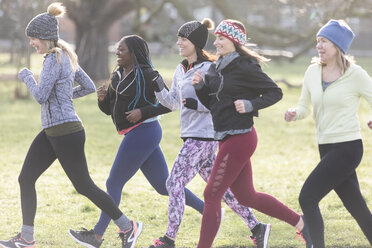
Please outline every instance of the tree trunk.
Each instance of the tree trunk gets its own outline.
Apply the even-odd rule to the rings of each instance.
[[[82,0],[78,1],[72,0],[62,0],[68,9],[68,15],[76,25],[76,52],[79,58],[79,64],[88,74],[93,80],[103,80],[109,78],[109,55],[108,50],[109,42],[108,33],[111,26],[114,22],[129,12],[134,9],[135,0]]]
[[[76,31],[77,34],[76,39],[76,52],[79,58],[79,63],[82,68],[86,71],[93,80],[103,80],[109,78],[109,67],[108,69],[109,61],[108,47],[109,45],[108,36],[109,24],[106,28],[91,26],[88,30],[87,27],[81,28],[77,26]]]

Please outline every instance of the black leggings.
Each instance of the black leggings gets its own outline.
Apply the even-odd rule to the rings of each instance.
[[[71,181],[77,192],[87,197],[97,206],[114,220],[118,219],[122,214],[110,196],[96,186],[92,180],[89,174],[84,151],[85,135],[84,130],[78,132],[62,136],[55,137],[47,136],[45,132],[41,131],[36,137],[30,147],[26,157],[18,180],[19,180],[21,195],[21,203],[23,218],[23,224],[33,226],[37,207],[37,199],[36,195],[35,184],[40,175],[48,169],[57,157],[65,172]]]
[[[363,153],[363,145],[361,140],[357,140],[347,142],[319,145],[319,149],[321,160],[317,166],[308,177],[303,186],[299,197],[299,201],[309,228],[312,241],[315,248],[321,248],[325,247],[324,236],[324,226],[323,221],[318,204],[322,198],[326,196],[333,189],[342,201],[344,205],[356,221],[372,246],[372,216],[361,193],[357,177],[356,170],[361,160]]]

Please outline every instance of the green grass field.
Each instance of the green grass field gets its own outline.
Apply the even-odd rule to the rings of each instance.
[[[252,160],[256,190],[268,193],[276,197],[296,211],[300,212],[298,197],[303,182],[319,160],[315,136],[314,122],[311,117],[299,122],[287,123],[283,120],[285,110],[296,105],[300,92],[300,88],[289,88],[280,84],[284,93],[283,99],[277,104],[260,112],[260,117],[255,119],[255,124],[259,137],[258,146]],[[0,81],[0,174],[1,178],[0,191],[0,239],[6,239],[18,232],[22,224],[18,184],[17,180],[24,158],[33,139],[40,130],[40,106],[34,99],[15,100],[13,96],[17,80]],[[46,248],[79,247],[69,236],[67,232],[69,228],[92,228],[98,219],[100,212],[89,200],[77,194],[57,161],[41,177],[37,182],[38,202],[38,211],[35,219],[37,247]],[[106,179],[122,137],[116,134],[115,129],[109,117],[99,111],[96,101],[96,95],[93,94],[75,101],[76,110],[83,122],[87,136],[85,149],[90,172],[97,185],[104,189]],[[166,232],[168,198],[157,194],[143,176],[140,171],[125,186],[120,207],[128,217],[144,222],[144,228],[136,247],[148,247],[154,240]],[[336,194],[332,191],[320,204],[325,224],[325,234],[327,247],[371,247],[354,220],[343,206]],[[360,119],[365,151],[363,159],[357,171],[362,192],[372,210],[372,133],[366,125],[370,115],[369,107],[363,99],[360,110]],[[213,247],[253,247],[253,243],[246,238],[250,233],[244,222],[223,203],[226,214]],[[163,128],[163,137],[161,145],[170,169],[182,143],[179,137],[179,113],[175,112],[163,116],[160,121]],[[305,247],[302,243],[295,238],[295,229],[287,224],[254,211],[260,221],[272,224],[270,247]],[[187,207],[176,243],[176,247],[196,247],[199,236],[201,215]],[[274,78],[286,78],[292,83],[300,84],[302,76],[311,58],[304,58],[293,64],[271,62],[263,69]],[[169,80],[180,58],[175,57],[153,58],[154,66]],[[105,240],[102,247],[120,247],[115,225],[111,223],[105,235]],[[188,187],[202,199],[205,184],[198,175]],[[360,59],[359,63],[372,74],[372,59]],[[16,73],[16,69],[9,66],[0,66],[0,74]],[[33,59],[32,69],[38,73],[40,58]],[[5,57],[1,54],[0,65]]]

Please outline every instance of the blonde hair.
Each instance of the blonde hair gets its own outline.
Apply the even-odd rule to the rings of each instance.
[[[47,9],[47,13],[52,15],[56,17],[62,17],[66,12],[66,7],[61,4],[63,3],[57,2],[50,4]]]
[[[340,48],[333,44],[335,47],[337,51],[337,57],[336,61],[337,65],[341,68],[342,74],[343,75],[350,66],[350,65],[355,63],[354,57],[350,55],[347,55],[342,52]],[[321,66],[325,66],[327,64],[323,62],[322,62],[320,58],[318,57],[313,57],[311,61],[311,63],[313,63],[317,64]]]
[[[40,39],[41,43],[45,46],[47,50],[47,54],[55,53],[56,54],[57,62],[60,63],[61,61],[61,57],[62,51],[66,52],[70,61],[71,65],[73,71],[76,71],[78,68],[78,58],[76,54],[72,48],[68,43],[61,39],[58,39],[58,41],[48,40],[44,40]],[[56,17],[62,17],[66,12],[66,7],[61,4],[63,3],[57,2],[50,4],[47,9],[47,13]]]
[[[47,50],[47,54],[55,53],[56,54],[57,62],[60,63],[61,61],[61,57],[62,51],[66,52],[67,55],[71,64],[72,70],[75,72],[78,68],[79,67],[78,63],[78,59],[77,55],[70,45],[68,43],[61,39],[57,40],[59,41],[47,40],[40,40],[46,48]]]

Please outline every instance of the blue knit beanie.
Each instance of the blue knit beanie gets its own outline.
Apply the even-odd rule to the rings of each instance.
[[[331,19],[330,21],[321,28],[317,34],[317,38],[318,37],[320,36],[328,39],[343,51],[344,55],[347,52],[355,36],[352,30],[341,22],[340,21]]]

